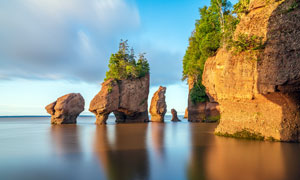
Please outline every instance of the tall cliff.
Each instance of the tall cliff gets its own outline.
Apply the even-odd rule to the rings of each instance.
[[[282,141],[300,141],[300,43],[300,0],[294,0],[277,1],[273,0],[251,0],[248,14],[242,17],[234,34],[234,39],[237,39],[239,35],[245,34],[249,37],[261,37],[264,44],[263,48],[237,52],[223,48],[218,50],[216,56],[209,58],[206,62],[203,77],[203,84],[205,85],[207,93],[211,95],[220,105],[221,116],[220,123],[214,132],[225,135],[245,137],[245,133],[251,136]]]
[[[101,91],[97,94],[91,102],[89,110],[97,116],[96,124],[105,124],[108,117],[111,112],[113,112],[116,118],[116,122],[149,122],[148,111],[148,106],[149,84],[149,73],[144,77],[131,79],[119,80],[115,80],[111,79],[104,82],[102,85]]]

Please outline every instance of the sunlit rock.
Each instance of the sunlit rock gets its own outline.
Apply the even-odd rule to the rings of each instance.
[[[274,1],[252,0],[250,3],[250,11],[247,15],[243,17],[238,25],[234,35],[235,39],[241,34],[246,34],[250,37],[256,36],[263,39],[264,45],[260,49],[244,51],[238,53],[229,51],[225,48],[220,49],[214,57],[209,58],[206,62],[203,77],[203,82],[208,93],[220,104],[221,116],[220,123],[216,130],[216,134],[231,136],[237,135],[241,132],[247,132],[269,140],[292,141],[300,141],[300,112],[299,108],[300,104],[300,19],[300,5],[293,9],[289,8],[296,2],[292,0],[280,1]]]
[[[116,118],[116,122],[149,122],[148,111],[148,106],[149,82],[149,74],[144,77],[132,79],[118,80],[112,80],[112,79],[105,81],[102,85],[101,91],[94,97],[90,104],[89,110],[96,115],[96,124],[105,124],[108,118],[109,114],[113,112]]]
[[[167,106],[165,100],[166,87],[164,87],[160,86],[159,88],[154,94],[151,101],[150,111],[151,117],[151,121],[159,122],[163,122],[164,121],[164,117],[167,110]]]

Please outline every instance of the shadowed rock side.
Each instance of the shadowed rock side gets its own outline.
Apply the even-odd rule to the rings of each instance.
[[[219,104],[212,98],[214,97],[209,97],[209,101],[205,102],[203,102],[193,103],[190,97],[190,92],[194,85],[194,80],[191,78],[188,79],[189,90],[188,103],[188,107],[185,113],[185,117],[187,114],[188,121],[191,122],[215,122],[219,120],[220,116],[219,108]]]
[[[251,36],[256,35],[264,38],[265,43],[265,47],[259,50],[251,51],[245,51],[237,54],[224,48],[219,50],[216,56],[208,59],[206,62],[203,77],[203,82],[206,87],[207,92],[220,104],[221,114],[221,120],[215,132],[221,135],[238,136],[243,132],[271,140],[290,141],[300,141],[300,116],[299,111],[300,95],[299,91],[300,85],[300,2],[295,0],[277,1],[252,0],[250,3],[250,12],[242,18],[235,32],[235,38],[240,34],[247,34]],[[292,5],[298,2],[298,6]]]
[[[77,93],[70,93],[59,98],[54,102],[46,106],[45,108],[47,111],[51,116],[51,124],[75,124],[76,120],[79,115],[84,109],[85,102],[81,94]]]
[[[171,121],[175,122],[179,122],[181,120],[178,119],[177,112],[175,109],[171,109],[172,117]]]
[[[110,113],[113,112],[116,118],[116,122],[149,122],[148,111],[148,106],[149,82],[149,75],[146,75],[145,77],[133,79],[129,79],[117,81],[112,79],[105,81],[102,85],[101,91],[97,94],[91,102],[89,110],[96,115],[96,124],[105,124],[107,119]]]
[[[167,106],[165,100],[166,87],[164,87],[160,86],[159,88],[154,94],[151,101],[150,111],[151,117],[151,121],[159,122],[163,122],[164,121],[164,117],[167,110]]]
[[[186,108],[184,116],[185,119],[189,118],[188,117],[188,108]]]

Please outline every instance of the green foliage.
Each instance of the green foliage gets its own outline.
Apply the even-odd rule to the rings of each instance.
[[[194,104],[201,102],[204,102],[208,100],[208,98],[206,94],[205,87],[199,79],[198,82],[197,80],[195,84],[194,82],[194,85],[190,92],[190,96],[191,100]]]
[[[252,36],[245,34],[239,34],[237,38],[237,40],[231,40],[228,44],[228,48],[230,49],[232,48],[235,53],[238,53],[246,51],[252,51],[262,49],[264,48],[263,37],[261,37],[253,35]]]
[[[212,116],[206,117],[207,118],[203,121],[205,122],[212,123],[216,123],[220,121],[220,115],[216,116]]]
[[[233,12],[237,14],[240,19],[242,15],[250,13],[249,12],[249,8],[250,0],[239,0],[239,2],[238,3],[234,5],[234,10]]]
[[[196,82],[190,93],[191,98],[194,103],[206,101],[207,97],[205,93],[205,88],[202,84],[202,75],[204,68],[204,64],[208,57],[215,55],[218,48],[222,46],[225,42],[232,38],[232,35],[238,22],[237,18],[232,14],[231,7],[232,7],[230,2],[226,0],[211,0],[210,7],[205,6],[199,9],[200,19],[196,21],[195,25],[195,29],[189,39],[189,45],[186,51],[186,53],[183,59],[183,76],[182,80],[189,78],[196,80]]]
[[[150,69],[149,66],[148,62],[144,55],[145,54],[141,54],[140,53],[139,58],[137,63],[135,58],[134,51],[132,48],[129,53],[129,49],[128,42],[127,40],[125,41],[121,40],[119,47],[119,51],[116,53],[111,55],[109,62],[109,66],[108,64],[109,69],[106,73],[106,77],[105,80],[112,79],[122,80],[123,79],[136,78],[143,77],[147,74],[148,74]]]
[[[223,133],[219,133],[221,132],[215,133],[215,134],[219,136],[231,137],[236,138],[246,139],[255,140],[259,140],[261,141],[265,139],[266,138],[259,133],[251,132],[250,130],[244,129],[243,130],[233,133],[235,134]]]
[[[288,8],[286,12],[289,13],[287,12],[292,12],[293,11],[299,7],[299,3],[300,2],[297,1],[293,2],[289,8]]]

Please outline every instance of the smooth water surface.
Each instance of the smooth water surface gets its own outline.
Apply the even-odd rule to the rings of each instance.
[[[127,179],[146,179],[161,180],[192,179],[233,180],[237,179],[246,180],[269,180],[300,179],[300,145],[296,144],[242,140],[220,137],[212,133],[217,124],[189,123],[185,121],[177,123],[170,122],[170,116],[166,116],[167,123],[116,124],[111,116],[108,125],[96,126],[94,117],[79,117],[77,125],[50,125],[50,118],[46,117],[0,118],[0,180],[13,179],[29,180],[36,179],[42,180],[53,179],[112,179],[116,180]]]

